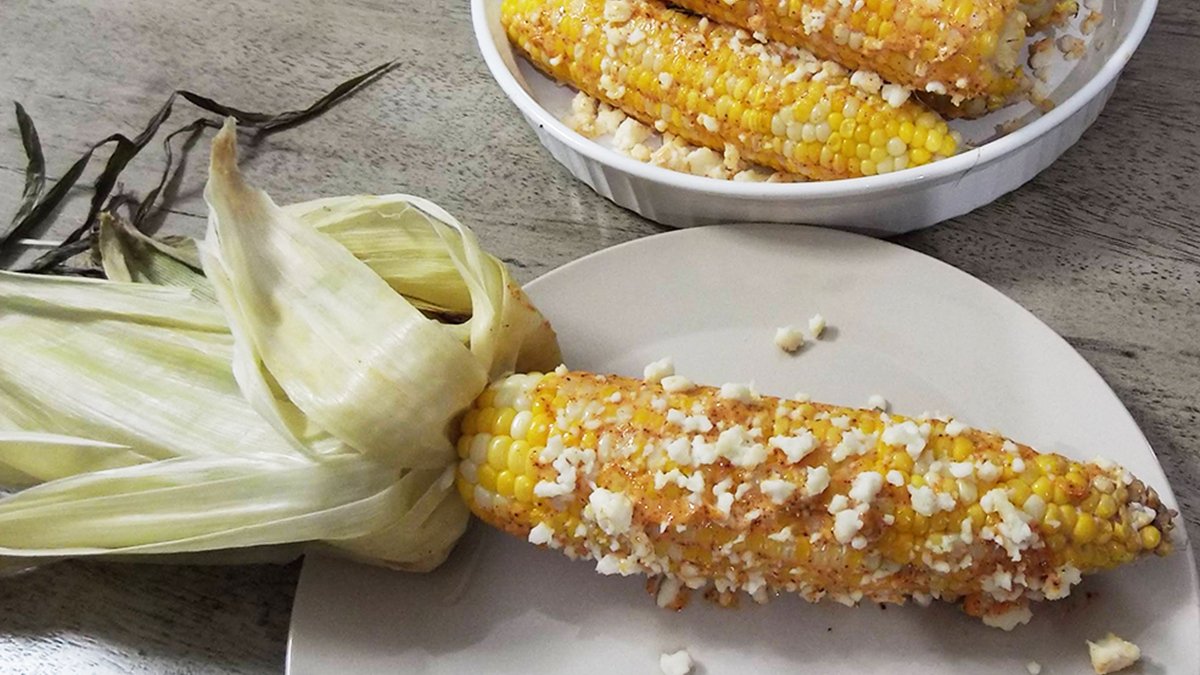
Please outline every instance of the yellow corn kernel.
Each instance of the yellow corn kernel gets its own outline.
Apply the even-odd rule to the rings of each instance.
[[[465,433],[464,435],[460,436],[456,443],[456,451],[460,459],[464,459],[469,455],[470,449],[470,444],[472,436]]]
[[[463,479],[460,475],[456,481],[456,488],[460,496],[466,504],[474,504],[474,486]]]
[[[970,457],[975,451],[975,446],[973,440],[961,435],[954,438],[952,450],[954,460],[960,462],[964,461]]]
[[[465,413],[460,423],[460,428],[461,432],[464,436],[468,436],[477,432],[477,421],[479,413],[478,409],[473,407]]]
[[[1032,491],[1028,484],[1024,481],[1020,479],[1014,479],[1007,485],[1009,501],[1014,504],[1021,505],[1028,499]]]
[[[1140,537],[1143,548],[1150,550],[1157,548],[1161,541],[1161,533],[1157,527],[1151,525],[1143,528],[1140,533]]]
[[[496,390],[489,388],[484,391],[476,400],[475,403],[476,408],[481,409],[485,409],[493,406],[494,404],[496,394]]]
[[[477,484],[488,492],[495,492],[496,488],[497,471],[490,465],[483,465],[478,468],[477,475]]]
[[[499,410],[494,424],[490,431],[494,436],[509,435],[511,429],[513,420],[517,413],[516,409],[510,408]]]
[[[1074,507],[1068,504],[1059,506],[1060,518],[1066,531],[1073,531],[1078,519],[1078,513]]]
[[[1081,544],[1087,544],[1096,539],[1098,532],[1098,528],[1095,520],[1093,516],[1086,512],[1079,512],[1072,533],[1072,537],[1075,542]]]
[[[527,475],[521,475],[514,477],[513,494],[519,501],[528,503],[533,501],[533,490],[535,483],[534,479]]]
[[[496,482],[496,492],[500,495],[507,497],[513,496],[514,492],[514,486],[515,480],[512,472],[506,470],[501,472],[497,475]]]
[[[893,526],[900,532],[904,533],[912,531],[914,521],[915,513],[910,507],[904,506],[897,509],[894,515],[895,520]]]
[[[986,521],[986,514],[979,504],[975,503],[970,506],[967,511],[967,514],[970,518],[975,528],[981,528]]]
[[[1032,488],[1033,493],[1037,495],[1044,500],[1048,502],[1052,501],[1053,493],[1053,483],[1049,477],[1041,476],[1033,483]]]
[[[1112,496],[1106,494],[1101,496],[1096,506],[1095,511],[1096,517],[1107,520],[1114,516],[1117,512],[1118,508],[1116,502]]]
[[[506,468],[516,474],[524,474],[529,467],[530,446],[527,441],[520,440],[510,442],[504,464]]]
[[[1042,471],[1047,475],[1053,477],[1061,476],[1066,471],[1066,464],[1062,457],[1054,454],[1044,454],[1036,457],[1035,462]]]
[[[1043,528],[1051,532],[1056,532],[1062,525],[1062,513],[1059,505],[1052,503],[1047,505],[1042,521]]]
[[[548,438],[550,422],[546,417],[535,416],[534,420],[531,422],[529,431],[526,439],[531,447],[544,447]]]

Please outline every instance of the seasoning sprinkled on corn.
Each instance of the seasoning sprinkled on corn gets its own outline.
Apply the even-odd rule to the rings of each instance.
[[[551,374],[514,375],[489,387],[462,418],[457,486],[475,515],[502,530],[577,558],[594,559],[601,574],[650,574],[660,605],[679,607],[676,590],[704,588],[721,603],[732,603],[740,590],[761,601],[780,591],[798,592],[808,600],[903,602],[907,599],[962,601],[966,612],[1006,629],[1029,620],[1029,600],[1064,598],[1082,574],[1115,567],[1145,553],[1169,553],[1172,516],[1152,491],[1113,463],[1078,463],[949,421],[891,416],[881,412],[760,396],[747,387],[673,387],[561,369]]]
[[[670,0],[675,4],[706,16],[812,52],[853,69],[879,74],[883,79],[922,92],[944,95],[958,102],[967,99],[1004,99],[1019,88],[1020,78],[1018,55],[1024,42],[1027,19],[1018,0],[788,0],[780,1]],[[1046,2],[1033,3],[1039,11],[1050,12]]]
[[[926,163],[958,152],[960,140],[940,116],[914,99],[852,81],[852,75],[842,66],[780,43],[761,43],[746,32],[673,10],[655,0],[503,0],[500,16],[510,39],[538,68],[649,125],[711,150],[716,165],[731,148],[740,160],[817,180],[880,174]]]

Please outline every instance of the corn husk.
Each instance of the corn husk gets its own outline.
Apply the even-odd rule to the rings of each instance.
[[[214,141],[208,189],[209,229],[203,242],[161,242],[107,219],[101,229],[101,257],[113,282],[0,273],[0,435],[0,481],[19,490],[0,500],[0,555],[29,560],[84,556],[182,555],[226,550],[233,561],[275,546],[291,555],[297,543],[315,542],[356,559],[411,570],[429,570],[443,560],[465,527],[468,513],[453,489],[453,453],[446,430],[493,376],[521,369],[549,369],[561,360],[552,331],[497,260],[482,251],[471,232],[430,202],[406,195],[340,197],[281,207],[245,181],[236,167],[235,130],[229,122]]]

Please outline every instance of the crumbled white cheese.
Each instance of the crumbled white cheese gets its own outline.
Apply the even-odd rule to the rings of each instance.
[[[868,399],[867,404],[870,409],[882,411],[887,411],[889,407],[889,404],[886,398],[878,394],[873,394]]]
[[[894,486],[901,486],[905,484],[905,480],[903,475],[900,471],[892,469],[887,473],[886,478],[887,483]]]
[[[1061,35],[1056,42],[1057,47],[1067,60],[1078,60],[1082,58],[1086,51],[1086,42],[1082,39],[1076,36],[1070,35]]]
[[[806,35],[810,35],[816,32],[820,32],[825,27],[827,16],[824,11],[813,9],[809,9],[807,5],[802,10],[802,23],[803,29]]]
[[[979,464],[976,468],[976,472],[979,479],[988,483],[995,482],[1000,476],[1003,470],[997,465],[989,460]]]
[[[658,590],[656,596],[656,605],[661,608],[666,608],[675,604],[679,598],[679,594],[682,588],[681,582],[676,578],[672,576],[665,576],[660,581]]]
[[[1020,457],[1015,457],[1012,462],[1011,465],[1014,472],[1019,474],[1025,472],[1026,466],[1024,460]]]
[[[1006,631],[1011,631],[1019,625],[1023,625],[1029,622],[1032,617],[1032,613],[1029,607],[1025,605],[1015,605],[1003,612],[996,614],[986,614],[981,618],[984,624],[992,627],[999,628]]]
[[[1131,666],[1139,660],[1141,655],[1140,649],[1137,645],[1122,639],[1110,632],[1106,637],[1096,642],[1088,641],[1089,654],[1094,671],[1099,675],[1104,675],[1118,671]]]
[[[956,437],[969,428],[966,425],[960,422],[956,419],[952,419],[945,425],[945,433],[951,437]]]
[[[622,122],[626,119],[625,113],[618,109],[604,104],[600,104],[598,112],[595,117],[593,133],[596,135],[605,135],[614,133]]]
[[[880,473],[873,471],[867,471],[859,474],[854,478],[848,495],[851,499],[862,504],[871,504],[881,489],[883,484],[883,477]]]
[[[806,392],[796,392],[791,398],[797,402],[803,403],[811,401],[811,396]]]
[[[687,378],[679,375],[671,375],[661,378],[661,384],[664,390],[669,393],[680,393],[689,391],[695,388],[695,384]]]
[[[864,525],[860,514],[856,510],[846,509],[836,513],[833,531],[835,538],[839,543],[846,544],[851,542]]]
[[[1026,664],[1026,668],[1027,672],[1031,675],[1041,675],[1042,667],[1037,661],[1031,661]]]
[[[809,430],[805,429],[795,436],[773,436],[768,441],[769,446],[783,451],[789,463],[797,463],[814,450],[817,444],[815,436]]]
[[[828,469],[822,465],[808,470],[806,478],[805,492],[808,497],[814,497],[823,493],[830,483],[831,477]]]
[[[951,462],[948,467],[951,476],[959,479],[968,478],[974,473],[975,469],[974,463],[969,461],[962,462]]]
[[[913,420],[907,420],[900,424],[890,424],[886,426],[882,434],[882,439],[885,444],[893,446],[904,446],[908,454],[915,460],[919,457],[925,447],[929,433],[929,427],[928,423],[918,426]]]
[[[604,5],[603,16],[606,21],[613,23],[623,23],[629,21],[632,16],[633,7],[629,0],[607,0]]]
[[[691,444],[687,438],[676,438],[666,445],[666,451],[669,459],[677,464],[683,465],[692,464]]]
[[[834,515],[849,508],[849,499],[846,495],[838,494],[833,496],[828,505],[827,509],[830,514]]]
[[[608,535],[615,536],[622,534],[629,530],[632,522],[633,508],[632,500],[624,494],[617,492],[613,492],[603,488],[596,488],[589,496],[589,504],[592,509],[597,525]]]
[[[804,343],[803,333],[798,329],[791,325],[777,328],[775,332],[774,341],[777,347],[786,352],[791,353],[797,351]]]
[[[545,545],[552,541],[554,530],[545,523],[539,523],[531,529],[528,538],[529,542],[536,545]]]
[[[926,92],[942,95],[946,95],[947,91],[945,84],[939,81],[931,81],[926,84],[925,89]]]
[[[629,576],[639,572],[639,567],[635,561],[629,558],[610,553],[604,555],[597,561],[596,570],[599,574],[606,575],[619,574],[622,576]]]
[[[634,146],[642,143],[650,137],[651,129],[632,118],[627,118],[620,123],[614,134],[612,142],[613,147],[620,151],[625,152],[631,150]]]
[[[760,399],[752,385],[737,383],[726,383],[721,385],[719,394],[720,398],[748,404]]]
[[[848,416],[844,415],[830,418],[829,422],[834,427],[841,430],[845,430],[849,428],[851,420]]]
[[[878,438],[876,434],[867,434],[855,427],[844,433],[839,443],[831,452],[831,459],[836,462],[840,462],[852,456],[860,456],[871,450],[876,444]]]
[[[755,442],[750,432],[740,425],[736,425],[721,432],[715,445],[718,455],[726,458],[736,467],[752,467],[764,462],[769,452],[764,444]]]
[[[881,89],[881,95],[891,108],[898,108],[904,104],[910,96],[911,92],[909,88],[900,85],[892,84],[884,84]]]
[[[811,338],[815,340],[820,338],[826,327],[826,320],[819,312],[811,317],[808,322],[808,327]]]
[[[791,530],[791,526],[788,526],[775,533],[768,535],[767,539],[783,543],[796,540]]]
[[[1071,587],[1081,582],[1082,578],[1081,570],[1068,563],[1046,577],[1042,587],[1042,592],[1047,600],[1059,600],[1069,596]]]
[[[696,175],[707,176],[717,178],[723,177],[723,157],[708,147],[701,147],[693,150],[686,155],[685,159],[689,172]]]
[[[884,84],[882,78],[876,73],[872,71],[858,70],[851,75],[850,84],[869,94],[874,94],[880,91]]]
[[[797,488],[797,485],[789,481],[780,479],[767,479],[762,481],[760,490],[776,504],[784,504]]]
[[[937,497],[931,488],[927,485],[916,488],[910,485],[908,488],[911,498],[912,507],[915,512],[924,516],[932,516],[937,508]]]

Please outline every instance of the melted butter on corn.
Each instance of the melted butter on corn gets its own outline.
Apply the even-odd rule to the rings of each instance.
[[[514,375],[489,387],[462,418],[457,487],[476,515],[501,529],[577,558],[593,559],[602,574],[647,574],[690,589],[706,588],[726,603],[740,590],[761,601],[777,591],[798,592],[811,602],[827,597],[850,605],[862,599],[902,603],[907,597],[963,600],[966,611],[1005,628],[1028,620],[1028,600],[1063,598],[1083,573],[1114,567],[1144,552],[1167,553],[1171,520],[1154,493],[1113,463],[1080,463],[1032,449],[952,421],[891,416],[882,412],[752,395],[741,387],[690,387],[667,391],[660,384],[562,370],[548,374]]]

